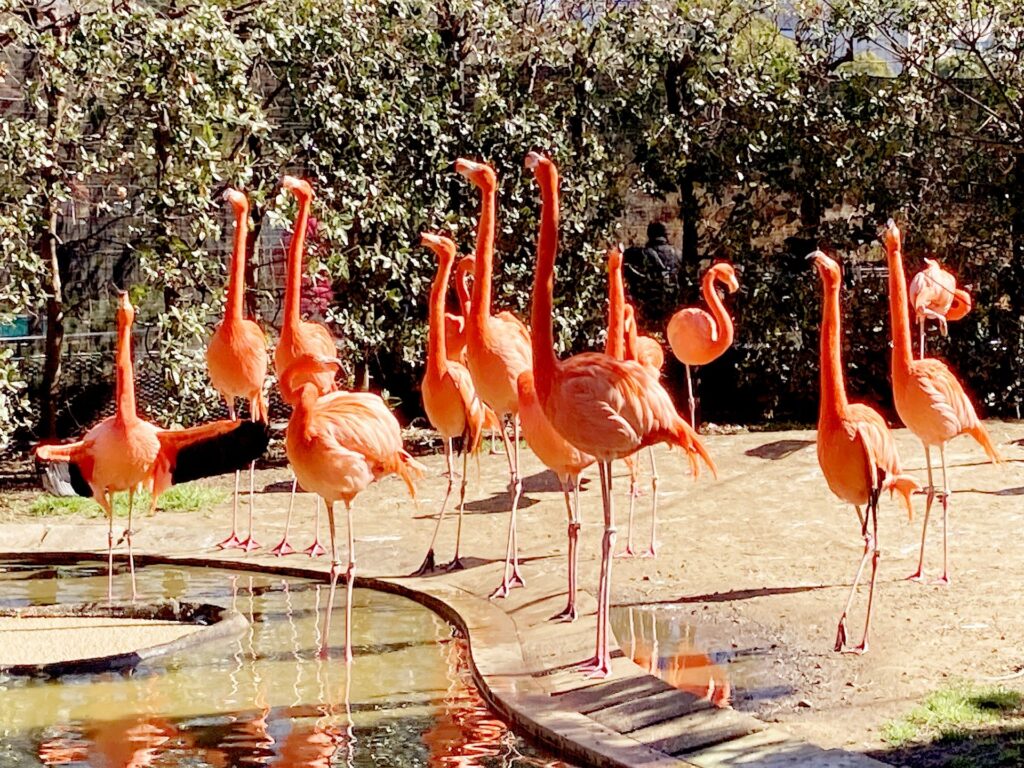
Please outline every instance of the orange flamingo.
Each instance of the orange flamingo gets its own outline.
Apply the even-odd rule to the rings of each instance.
[[[108,517],[108,600],[112,599],[113,565],[113,492],[128,491],[128,523],[122,537],[127,542],[133,599],[137,597],[132,541],[132,509],[136,490],[142,486],[151,493],[150,514],[154,514],[159,496],[173,484],[241,469],[263,454],[270,439],[266,422],[241,422],[222,420],[184,430],[166,430],[140,418],[137,414],[131,346],[131,331],[135,313],[127,293],[122,292],[117,312],[116,389],[116,412],[87,431],[81,441],[69,444],[37,446],[36,456],[43,461],[69,462],[72,486],[80,496],[91,496],[101,507]]]
[[[466,256],[459,260],[455,270],[456,290],[458,296],[460,308],[460,314],[444,312],[444,333],[448,358],[466,366],[466,321],[471,303],[470,291],[468,283],[469,278],[475,269],[475,259],[471,256]]]
[[[595,457],[599,466],[605,526],[598,603],[596,655],[583,666],[597,676],[608,676],[611,663],[608,640],[612,553],[616,534],[611,483],[611,461],[636,453],[638,449],[661,441],[684,448],[695,476],[699,473],[698,456],[715,472],[714,463],[694,430],[675,412],[668,394],[649,370],[635,361],[620,361],[603,353],[583,353],[561,361],[556,358],[553,346],[552,313],[554,266],[557,250],[559,207],[558,172],[551,160],[533,151],[527,155],[526,164],[534,173],[541,191],[542,206],[531,314],[534,373],[538,398],[553,427],[576,448]]]
[[[517,379],[521,373],[532,369],[530,333],[519,319],[507,311],[491,316],[491,301],[497,177],[491,166],[459,158],[455,164],[455,170],[480,189],[482,202],[477,237],[473,291],[467,322],[467,345],[468,367],[479,396],[495,412],[500,422],[510,415],[513,422],[513,440],[511,446],[504,428],[499,429],[509,463],[511,507],[509,533],[502,580],[491,596],[505,598],[511,588],[525,584],[518,567],[518,547],[516,537],[516,514],[522,486],[519,470],[519,432]]]
[[[660,375],[665,363],[665,357],[664,350],[659,342],[652,337],[638,334],[634,305],[626,303],[624,307],[624,325],[626,333],[625,346],[625,352],[627,359],[635,360]]]
[[[807,257],[814,262],[823,283],[823,305],[820,338],[820,400],[817,439],[818,461],[830,489],[841,499],[853,505],[857,513],[864,542],[864,551],[845,607],[838,625],[835,651],[844,651],[846,643],[846,618],[867,561],[871,558],[871,574],[863,639],[853,652],[862,653],[867,650],[874,590],[879,559],[877,507],[881,490],[898,491],[903,504],[912,520],[911,493],[919,487],[914,479],[903,474],[893,435],[880,414],[866,404],[848,402],[841,358],[841,343],[839,294],[841,274],[838,264],[820,250]],[[865,514],[860,508],[866,505]]]
[[[580,475],[584,469],[594,463],[594,457],[577,449],[556,431],[544,411],[537,397],[533,371],[524,371],[518,378],[519,413],[524,438],[539,460],[555,474],[563,491],[568,517],[568,596],[566,608],[551,619],[572,622],[577,618],[576,602],[577,590],[578,539],[581,522],[579,507],[579,495]]]
[[[236,420],[235,398],[243,398],[249,402],[251,421],[267,421],[267,407],[262,388],[268,369],[267,339],[258,324],[243,317],[246,245],[248,230],[249,203],[245,194],[235,189],[230,189],[224,194],[234,210],[236,227],[224,319],[217,327],[207,347],[206,358],[212,384],[225,400],[230,419]],[[249,534],[244,541],[237,537],[237,519],[240,473],[236,473],[232,512],[232,530],[228,538],[218,544],[218,548],[240,548],[248,552],[256,546],[253,535],[254,462],[249,471]]]
[[[321,395],[316,379],[321,374],[341,370],[341,361],[336,359],[303,354],[281,377],[282,391],[294,405],[285,437],[286,453],[298,480],[304,488],[322,498],[327,507],[331,543],[330,590],[323,644],[327,647],[330,613],[341,563],[338,557],[335,530],[334,503],[344,502],[347,518],[348,551],[345,644],[346,661],[351,661],[351,615],[353,580],[355,566],[352,503],[357,495],[375,481],[395,473],[404,480],[411,495],[415,499],[415,480],[423,476],[424,468],[410,456],[403,446],[399,424],[380,396],[373,393],[337,391]]]
[[[947,320],[960,320],[970,311],[972,304],[970,293],[965,290],[957,288],[955,276],[942,268],[936,260],[925,258],[926,267],[915,275],[909,286],[909,298],[919,325],[919,355],[922,359],[925,355],[925,323],[928,318],[935,319],[938,323],[941,334],[946,337],[948,331]]]
[[[285,175],[282,181],[282,187],[296,196],[298,207],[287,257],[284,321],[274,356],[275,372],[279,380],[298,358],[307,355],[336,358],[337,349],[332,336],[326,327],[317,323],[300,320],[300,297],[303,255],[308,219],[313,196],[312,187],[307,181]],[[271,551],[279,557],[294,552],[288,540],[297,484],[297,480],[293,480],[283,538]],[[313,373],[311,380],[320,394],[327,394],[337,389],[332,368]],[[320,519],[320,506],[317,498],[314,541],[304,552],[314,558],[325,552],[319,541]],[[281,389],[282,397],[292,407],[296,404],[288,399],[291,395]]]
[[[488,409],[478,398],[469,371],[461,364],[448,356],[445,328],[444,299],[456,251],[455,243],[450,238],[424,233],[421,237],[421,244],[433,250],[440,260],[430,297],[428,350],[426,370],[422,383],[423,402],[428,418],[443,438],[448,479],[447,487],[438,519],[425,559],[414,575],[423,575],[435,569],[434,547],[454,482],[453,451],[452,439],[462,436],[463,468],[460,490],[459,513],[454,557],[445,569],[454,570],[462,568],[459,551],[466,488],[468,480],[467,461],[469,453],[476,453],[480,447]]]
[[[920,581],[923,577],[923,563],[928,519],[935,496],[940,495],[943,509],[943,574],[938,583],[949,584],[948,551],[948,512],[950,491],[948,485],[944,449],[948,441],[961,434],[969,434],[978,442],[993,462],[1002,462],[1001,458],[958,379],[943,362],[932,358],[913,360],[912,354],[906,280],[903,270],[901,232],[890,218],[884,236],[889,272],[889,297],[893,346],[891,360],[893,391],[896,409],[902,421],[921,440],[925,450],[928,484],[918,569],[909,579]],[[941,493],[937,494],[934,484],[930,449],[937,445],[940,455],[943,485]]]
[[[672,316],[667,327],[666,335],[673,354],[685,365],[690,418],[691,424],[697,429],[691,371],[692,366],[706,365],[721,356],[732,344],[734,333],[733,322],[715,288],[716,281],[724,284],[730,293],[735,293],[739,286],[732,264],[723,262],[713,265],[705,274],[702,281],[702,293],[711,313],[695,307],[681,309]]]

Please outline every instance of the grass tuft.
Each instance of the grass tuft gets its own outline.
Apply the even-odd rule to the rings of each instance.
[[[227,499],[228,494],[221,490],[193,483],[185,483],[171,488],[160,497],[157,506],[157,510],[179,512],[193,512],[219,504]],[[28,506],[27,514],[34,516],[66,516],[77,515],[91,518],[102,517],[104,513],[101,508],[94,500],[81,497],[59,497],[43,494],[37,498]],[[114,517],[128,517],[128,493],[116,493],[114,500]],[[144,490],[135,494],[134,514],[143,514],[147,512],[150,504],[150,494]]]
[[[988,726],[1002,723],[1006,720],[1024,717],[1024,693],[1001,687],[982,688],[968,682],[956,682],[931,694],[908,714],[883,726],[881,738],[889,744],[898,748],[913,742],[930,741],[957,742],[971,737],[972,731]]]

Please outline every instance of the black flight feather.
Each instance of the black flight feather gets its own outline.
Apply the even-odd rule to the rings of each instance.
[[[176,463],[172,471],[172,484],[178,484],[202,478],[234,472],[246,468],[265,453],[270,439],[270,426],[264,422],[241,421],[237,427],[229,432],[183,448],[178,451]]]

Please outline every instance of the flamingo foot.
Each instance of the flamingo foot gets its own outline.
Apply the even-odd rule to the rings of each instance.
[[[488,597],[488,599],[503,599],[508,596],[512,588],[508,575],[507,574],[503,576],[502,582],[499,585]]]
[[[457,555],[453,560],[439,567],[446,572],[452,572],[464,570],[465,566],[460,558]]]
[[[923,583],[924,579],[923,570],[919,567],[917,571],[906,578],[906,580],[915,582],[919,583]]]
[[[575,604],[573,603],[569,603],[564,610],[550,617],[549,621],[568,623],[574,622],[578,616]]]
[[[942,576],[934,580],[932,583],[936,585],[943,586],[948,586],[952,583],[948,573],[944,573]]]
[[[640,554],[641,558],[657,558],[657,548],[656,544],[652,542],[649,548],[644,552]]]
[[[237,532],[232,531],[231,535],[224,540],[216,544],[216,548],[222,550],[240,548],[241,542],[236,533]]]
[[[864,655],[869,649],[868,642],[866,638],[858,645],[852,648],[843,649],[842,652],[847,654],[856,655]]]
[[[577,669],[588,678],[604,678],[609,676],[611,672],[611,661],[609,656],[602,657],[596,656],[582,663]]]
[[[834,647],[834,652],[843,652],[847,640],[846,627],[846,616],[844,613],[841,617],[838,625],[836,639]]]
[[[517,562],[513,562],[511,577],[509,580],[510,588],[525,587],[525,581],[519,569],[519,566]]]
[[[614,555],[615,558],[633,558],[637,556],[637,553],[627,544],[626,548],[622,551]]]
[[[436,568],[434,551],[431,547],[428,551],[421,565],[414,571],[409,576],[416,577],[424,576],[433,572]]]
[[[295,551],[285,537],[277,545],[270,550],[271,553],[278,557],[280,557],[294,553]]]
[[[320,557],[326,553],[325,548],[321,545],[318,539],[314,539],[313,543],[302,552],[312,558]]]
[[[261,546],[251,535],[239,543],[238,548],[239,548],[246,552],[250,552],[261,547]]]

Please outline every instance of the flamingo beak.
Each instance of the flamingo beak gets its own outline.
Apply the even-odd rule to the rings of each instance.
[[[530,151],[532,152],[528,152],[524,161],[524,166],[529,169],[534,170],[540,166],[544,160],[543,156],[536,152]]]

